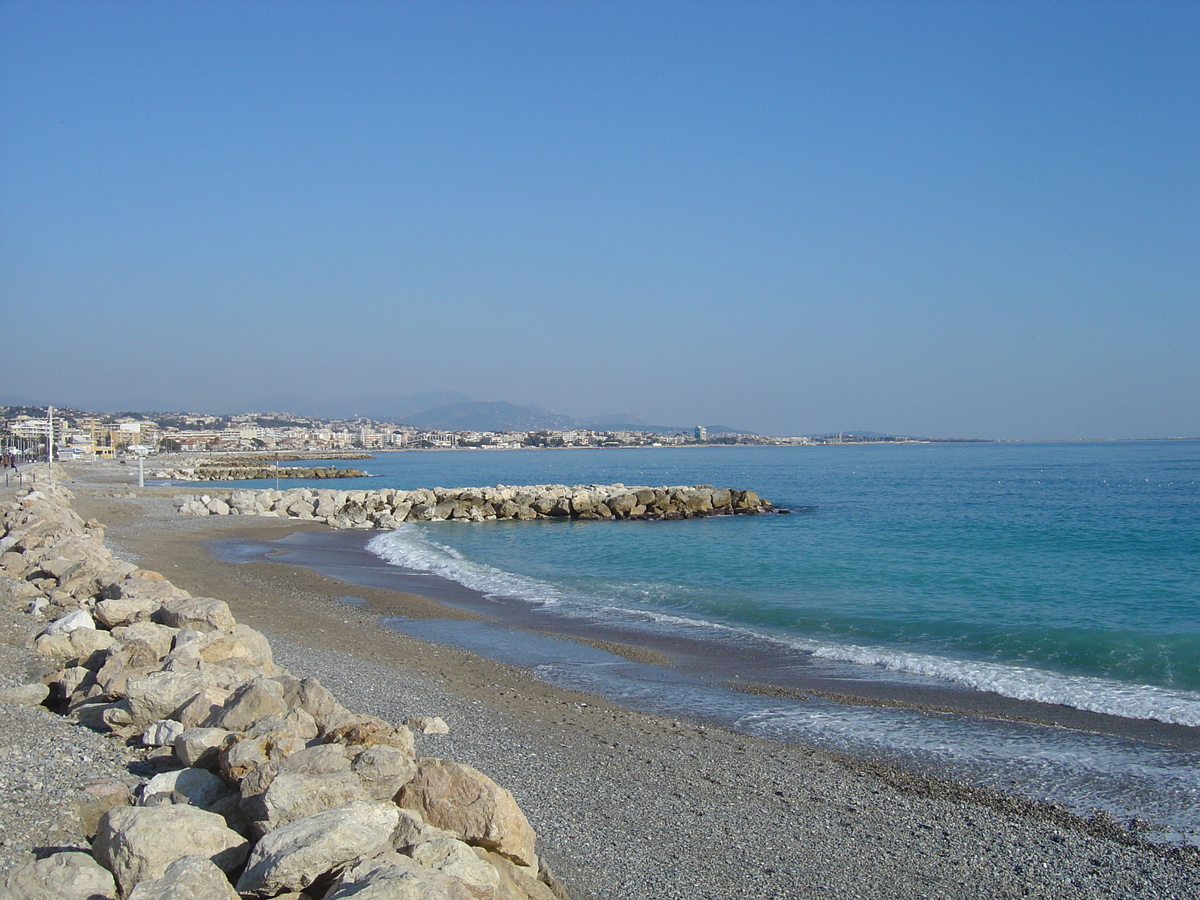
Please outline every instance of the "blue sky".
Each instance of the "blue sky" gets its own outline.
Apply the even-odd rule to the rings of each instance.
[[[1075,438],[1200,435],[1200,3],[1174,2],[715,2],[0,2],[0,297],[7,331],[0,366],[0,396],[71,405],[140,401],[171,409],[236,410],[256,405],[448,390],[586,416],[623,412],[664,423],[718,422],[774,435],[862,429],[937,436]]]

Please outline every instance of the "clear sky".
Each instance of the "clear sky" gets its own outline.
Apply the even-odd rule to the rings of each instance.
[[[775,435],[850,430],[995,438],[1090,438],[1200,435],[1200,3],[1192,2],[510,2],[0,2],[0,397],[70,405],[134,402],[162,409],[243,410],[259,405],[454,389],[477,399],[533,403],[579,417],[624,412],[660,423],[721,423]]]

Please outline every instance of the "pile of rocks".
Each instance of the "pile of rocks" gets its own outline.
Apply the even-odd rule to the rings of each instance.
[[[367,477],[367,473],[359,469],[330,467],[278,467],[266,464],[250,465],[232,465],[162,468],[151,470],[150,478],[180,481],[225,481],[282,478],[330,479]]]
[[[103,544],[100,524],[82,521],[70,507],[71,492],[41,481],[3,510],[0,567],[33,614],[51,620],[31,636],[31,644],[50,664],[44,682],[16,688],[6,702],[40,702],[116,739],[142,744],[159,771],[133,793],[121,788],[89,798],[85,820],[94,853],[62,852],[16,867],[5,876],[6,897],[150,900],[184,895],[208,898],[404,897],[457,900],[553,900],[564,896],[535,851],[536,834],[510,793],[476,769],[447,760],[416,757],[412,726],[440,730],[440,720],[398,724],[347,710],[315,679],[298,679],[276,665],[264,635],[236,621],[222,600],[190,596],[157,574],[116,559]]]
[[[783,512],[753,491],[699,486],[654,487],[616,485],[551,485],[442,488],[407,490],[348,491],[302,488],[286,490],[236,490],[227,494],[179,495],[174,499],[180,513],[194,515],[242,515],[288,517],[318,521],[340,528],[355,527],[392,529],[405,522],[454,520],[469,521],[549,519],[683,519],[720,515]]]

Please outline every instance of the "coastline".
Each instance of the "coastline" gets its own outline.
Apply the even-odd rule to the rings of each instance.
[[[98,481],[71,483],[79,513],[105,522],[110,547],[191,592],[227,599],[238,619],[268,634],[280,662],[301,675],[315,675],[344,701],[380,716],[443,715],[452,733],[421,740],[440,754],[465,761],[505,781],[534,822],[558,877],[575,897],[801,897],[829,891],[869,897],[1060,896],[1068,889],[1076,896],[1179,896],[1200,890],[1200,869],[1195,852],[1148,845],[1104,816],[1088,821],[1055,807],[819,750],[768,741],[698,722],[629,711],[600,698],[544,684],[528,670],[377,627],[380,611],[421,619],[481,620],[480,616],[414,594],[346,585],[309,569],[269,562],[231,563],[214,559],[204,544],[217,538],[268,539],[307,528],[300,523],[266,519],[190,519],[173,514],[169,489],[132,490]],[[337,600],[348,594],[368,602],[366,608]],[[430,708],[412,708],[418,697]]]

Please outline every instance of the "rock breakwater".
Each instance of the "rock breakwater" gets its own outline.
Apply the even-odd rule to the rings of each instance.
[[[280,467],[264,464],[243,465],[216,465],[189,467],[162,468],[153,470],[149,473],[151,478],[178,481],[226,481],[280,478],[295,479],[327,479],[367,477],[367,472],[353,468],[321,467]]]
[[[115,558],[103,542],[103,526],[83,520],[70,508],[71,492],[44,480],[23,491],[0,514],[0,572],[37,626],[29,640],[50,674],[0,702],[41,702],[91,729],[142,747],[146,769],[158,772],[131,792],[120,783],[82,798],[79,810],[94,852],[58,852],[8,871],[0,888],[4,896],[82,900],[187,896],[231,898],[389,896],[453,900],[560,900],[564,895],[538,857],[535,832],[510,793],[473,767],[417,754],[409,725],[352,712],[313,678],[298,679],[274,663],[267,638],[235,620],[224,600],[191,596],[160,575]]]
[[[413,490],[382,489],[377,491],[316,489],[264,490],[235,490],[227,494],[179,495],[174,500],[179,512],[189,515],[239,515],[287,517],[319,521],[341,529],[351,527],[393,529],[406,522],[458,520],[471,521],[551,519],[598,520],[612,519],[653,520],[685,519],[721,515],[787,513],[753,491],[705,486],[650,487],[615,485],[547,485],[417,489]]]

